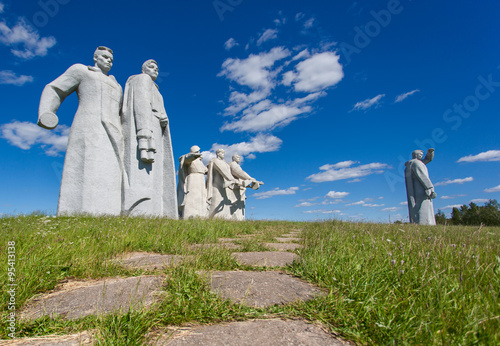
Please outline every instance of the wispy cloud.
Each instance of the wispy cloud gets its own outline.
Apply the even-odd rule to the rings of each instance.
[[[467,182],[471,182],[474,180],[473,177],[468,177],[466,178],[460,179],[446,180],[442,182],[439,182],[433,185],[437,186],[441,186],[453,184],[462,184]]]
[[[308,207],[316,205],[318,205],[318,203],[304,202],[301,203],[297,205],[294,206],[296,207]]]
[[[39,33],[28,24],[23,19],[19,19],[15,26],[9,27],[5,21],[0,22],[0,42],[7,46],[12,48],[11,53],[18,57],[28,60],[38,56],[43,56],[47,55],[49,49],[53,47],[56,43],[56,39],[52,36],[48,37],[40,37]]]
[[[309,214],[334,214],[341,213],[341,211],[339,210],[331,210],[320,209],[316,210],[312,210],[302,212],[304,213]]]
[[[305,29],[309,29],[310,28],[314,25],[315,21],[315,18],[311,18],[306,21],[305,20],[304,27]]]
[[[382,98],[385,97],[385,94],[380,94],[370,99],[367,99],[363,101],[357,102],[354,106],[352,110],[366,110],[372,107],[377,106]]]
[[[281,191],[278,187],[272,190],[253,194],[253,196],[257,198],[258,199],[265,199],[270,198],[275,196],[288,195],[292,195],[297,193],[295,192],[299,190],[299,187],[290,187],[290,188],[282,190]]]
[[[366,199],[355,202],[348,204],[345,205],[348,206],[356,206],[371,207],[382,207],[386,205],[384,204],[379,204],[367,203],[373,199],[367,198]]]
[[[3,13],[4,11],[4,7],[5,5],[4,4],[0,2],[0,13]]]
[[[395,212],[403,208],[399,207],[389,207],[387,208],[382,209],[382,211],[389,212]]]
[[[329,191],[326,195],[325,197],[330,198],[338,199],[339,198],[343,198],[350,194],[349,192],[345,192]]]
[[[33,77],[32,76],[22,75],[18,76],[15,72],[8,70],[2,70],[4,71],[0,71],[0,84],[8,84],[17,86],[21,86],[25,84],[33,81]]]
[[[40,127],[33,123],[15,121],[11,123],[0,125],[0,137],[4,138],[11,144],[24,150],[28,150],[35,145],[40,145],[48,156],[57,156],[66,150],[70,128],[64,125],[60,125],[54,130],[47,130]]]
[[[480,204],[486,203],[489,202],[489,199],[474,199],[470,201],[471,203]]]
[[[400,205],[404,205],[407,206],[408,204],[408,202],[406,201],[402,202],[400,202]]]
[[[453,205],[449,205],[438,209],[443,209],[443,210],[456,208],[461,209],[459,208],[463,205],[457,204]]]
[[[229,50],[234,47],[238,45],[239,45],[234,38],[229,38],[224,44],[224,48],[227,50]]]
[[[461,197],[465,197],[467,195],[463,194],[455,194],[457,195],[446,196],[442,196],[439,198],[444,199],[453,199]]]
[[[404,100],[408,97],[420,91],[419,89],[416,89],[409,92],[398,95],[395,99],[394,103],[398,103],[403,101]]]
[[[297,64],[294,71],[286,72],[283,76],[283,84],[289,86],[293,84],[295,91],[302,92],[313,92],[327,88],[336,85],[343,79],[344,75],[342,66],[339,62],[340,56],[333,52],[324,52],[316,54]]]
[[[278,30],[274,29],[268,29],[264,31],[264,32],[259,38],[257,41],[257,45],[259,46],[263,43],[270,40],[278,38],[277,37]]]
[[[483,152],[476,155],[471,155],[460,158],[457,162],[471,162],[492,161],[500,161],[500,150],[488,150],[490,151]]]
[[[484,191],[488,193],[500,192],[500,185],[497,186],[492,188],[485,189]]]
[[[308,176],[306,179],[319,183],[324,182],[357,178],[367,176],[373,174],[380,174],[384,172],[384,170],[390,168],[389,165],[381,163],[372,163],[352,167],[358,162],[352,161],[346,161],[335,164],[329,164],[322,166],[319,168],[321,172]]]

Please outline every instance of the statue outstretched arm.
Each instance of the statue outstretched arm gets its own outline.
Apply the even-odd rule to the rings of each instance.
[[[56,127],[58,123],[58,119],[56,114],[60,105],[68,95],[77,90],[81,80],[81,68],[87,68],[83,65],[77,64],[72,66],[62,75],[45,87],[42,93],[39,106],[38,117],[38,125],[47,129],[52,129]]]
[[[434,157],[434,153],[435,149],[431,148],[430,150],[429,148],[426,154],[426,155],[422,161],[423,163],[427,165],[428,163],[432,161]]]

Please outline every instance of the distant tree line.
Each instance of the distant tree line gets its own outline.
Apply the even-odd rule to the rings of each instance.
[[[495,200],[493,199],[481,206],[471,202],[468,206],[464,204],[460,208],[456,207],[452,208],[451,218],[446,218],[445,214],[440,209],[435,216],[437,225],[438,224],[467,225],[479,225],[483,224],[487,226],[500,226],[500,204]]]

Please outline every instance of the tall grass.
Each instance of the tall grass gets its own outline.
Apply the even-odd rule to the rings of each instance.
[[[459,227],[368,224],[331,221],[308,223],[253,221],[238,222],[195,220],[185,221],[113,217],[93,217],[87,216],[54,218],[41,215],[0,218],[0,284],[7,285],[7,245],[10,240],[16,242],[16,309],[20,308],[33,296],[53,289],[60,282],[70,279],[95,279],[105,277],[142,275],[144,271],[123,268],[111,259],[125,252],[141,251],[195,256],[190,261],[162,270],[166,278],[163,299],[151,309],[98,317],[90,316],[74,321],[44,318],[33,321],[18,322],[16,336],[27,336],[70,333],[82,330],[93,330],[100,345],[139,345],[144,343],[146,334],[157,328],[188,323],[207,323],[273,316],[290,317],[298,316],[323,322],[334,332],[362,344],[500,344],[500,228]],[[252,270],[247,266],[239,265],[231,255],[231,250],[220,248],[190,248],[189,244],[217,242],[217,238],[236,238],[240,235],[255,234],[254,238],[245,238],[239,241],[245,251],[263,250],[261,243],[271,242],[274,237],[287,233],[294,229],[303,229],[304,248],[297,251],[303,258],[284,270],[329,291],[328,296],[308,302],[258,309],[238,305],[221,299],[210,292],[207,284],[198,274],[200,270]],[[8,293],[3,289],[0,298],[0,338],[7,338]]]

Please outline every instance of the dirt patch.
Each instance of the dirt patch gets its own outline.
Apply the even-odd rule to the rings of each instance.
[[[313,299],[318,296],[325,294],[314,286],[291,276],[275,271],[262,272],[242,271],[217,271],[212,273],[208,277],[212,292],[216,293],[224,299],[229,299],[233,302],[261,308],[278,304],[286,304],[297,300],[305,301]]]
[[[294,249],[302,248],[303,246],[299,244],[293,243],[265,243],[264,246],[271,249],[279,251],[296,250]]]
[[[65,335],[61,336],[50,336],[31,338],[20,338],[7,341],[5,340],[0,340],[0,344],[5,345],[12,345],[35,346],[44,346],[46,345],[69,346],[92,345],[92,335],[88,332],[83,332],[78,334]]]
[[[300,238],[290,237],[276,237],[275,240],[279,242],[290,242],[294,241],[299,242],[303,239]]]
[[[264,266],[273,267],[277,266],[282,267],[292,263],[295,260],[299,258],[299,256],[293,253],[289,252],[240,252],[236,253],[233,253],[233,255],[237,260],[241,264],[256,266]]]
[[[336,338],[321,327],[302,320],[292,320],[271,319],[267,320],[255,320],[240,322],[224,323],[222,324],[179,329],[172,334],[166,334],[156,338],[156,342],[150,345],[167,345],[220,346],[226,345],[249,346],[267,345],[288,346],[302,345],[303,346],[318,346],[345,345],[345,343]]]
[[[118,278],[110,278],[89,282],[85,282],[67,283],[60,289],[55,292],[43,295],[35,299],[26,306],[21,313],[21,319],[34,319],[48,315],[52,317],[56,315],[60,315],[64,318],[69,319],[75,319],[94,314],[99,315],[109,313],[115,311],[127,311],[131,308],[138,308],[147,306],[157,300],[160,294],[164,277],[160,276],[138,276],[140,277]]]

